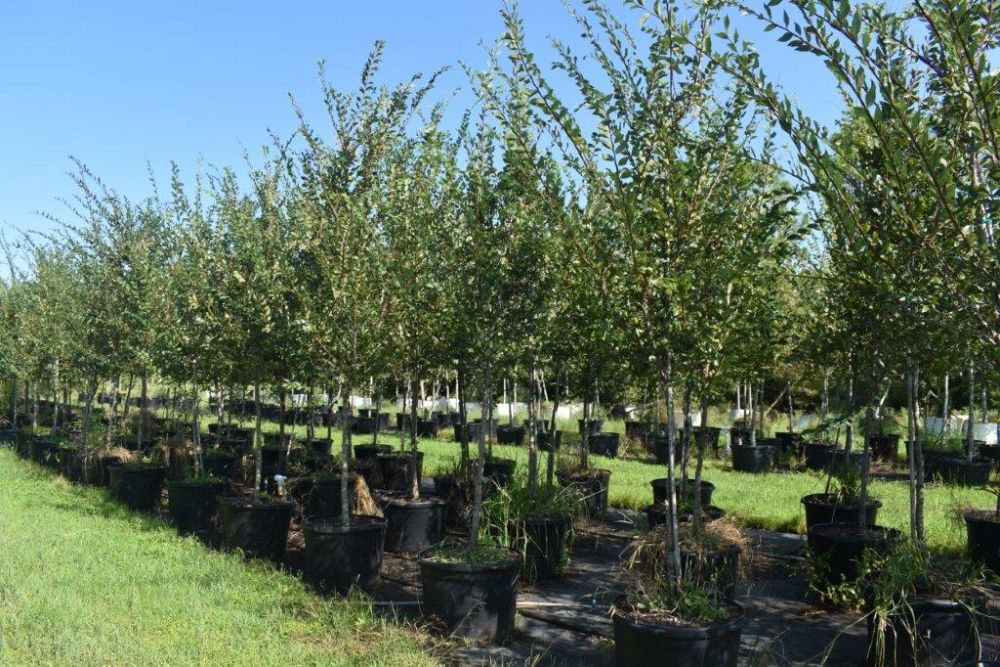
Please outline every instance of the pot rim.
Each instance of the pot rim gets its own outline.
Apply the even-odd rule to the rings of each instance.
[[[825,502],[820,498],[827,498],[833,495],[825,493],[815,493],[806,495],[800,498],[800,503],[804,505],[809,505],[831,507],[850,509],[860,507],[860,503],[847,503]],[[866,508],[871,508],[880,509],[883,505],[880,499],[869,497]]]
[[[718,623],[702,627],[676,627],[636,620],[629,617],[630,612],[620,608],[619,604],[624,598],[618,598],[612,606],[612,617],[614,622],[623,623],[634,629],[648,634],[682,640],[710,639],[722,634],[737,630],[742,631],[748,622],[743,604],[728,600],[726,602],[739,610],[739,615]]]
[[[351,523],[347,526],[340,525],[340,517],[314,517],[303,520],[302,531],[325,535],[373,532],[385,529],[387,523],[385,519],[373,516],[363,515],[352,515]],[[364,523],[354,523],[359,518],[367,519]]]
[[[432,547],[417,554],[417,561],[422,571],[425,568],[455,574],[484,574],[511,570],[519,572],[521,567],[521,555],[516,550],[506,550],[511,556],[504,561],[468,563],[462,562],[448,562],[435,559],[429,555],[436,547]]]

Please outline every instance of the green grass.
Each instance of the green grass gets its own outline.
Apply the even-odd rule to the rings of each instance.
[[[121,509],[103,490],[77,487],[0,449],[0,664],[171,665],[430,664],[415,633],[373,618],[370,605],[363,601],[327,601],[307,591],[298,579],[261,563],[247,563],[237,556],[209,550],[193,538],[180,538],[162,522]]]

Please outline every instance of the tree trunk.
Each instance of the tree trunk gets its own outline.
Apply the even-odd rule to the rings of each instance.
[[[943,404],[942,414],[944,421],[943,428],[943,432],[946,436],[950,429],[950,374],[945,372],[944,381]]]
[[[589,468],[589,452],[590,428],[589,400],[585,399],[583,403],[583,422],[584,426],[581,439],[581,452],[580,463],[582,471]]]
[[[788,405],[788,423],[789,433],[794,433],[794,405],[791,382],[789,381],[786,386]]]
[[[262,447],[263,449],[262,422],[260,404],[260,389],[259,382],[255,382],[254,387],[255,415],[254,442],[254,476],[255,484],[254,493],[256,498],[260,498],[262,482]]]
[[[342,436],[341,453],[341,471],[340,497],[341,507],[341,525],[346,528],[350,526],[350,481],[349,464],[351,453],[351,430],[349,426],[350,417],[349,413],[350,407],[349,395],[350,391],[350,383],[345,382],[342,394],[341,417]]]
[[[667,513],[668,537],[673,569],[673,575],[678,586],[681,584],[682,576],[677,509],[677,500],[675,476],[674,435],[674,408],[672,378],[672,361],[668,353],[665,366],[661,370],[663,382],[663,389],[667,412],[667,441],[668,461],[667,480],[668,478]]]
[[[200,430],[200,390],[198,382],[197,366],[194,364],[192,374],[193,402],[193,417],[192,422],[194,453],[194,473],[196,477],[200,477],[204,473],[203,456],[203,451]]]
[[[680,450],[681,452],[681,472],[679,486],[679,498],[686,498],[687,484],[687,475],[689,460],[689,444],[691,440],[692,425],[691,408],[692,383],[689,379],[685,384],[685,389],[683,397],[683,430],[681,436]]]
[[[968,416],[966,439],[966,453],[967,461],[971,463],[975,457],[974,435],[975,415],[975,373],[974,366],[970,363],[969,370],[969,393]]]
[[[528,442],[529,448],[529,491],[533,495],[537,492],[538,484],[538,455],[536,437],[536,428],[537,420],[536,416],[537,402],[537,371],[532,364],[531,373],[531,381],[535,391],[535,396],[529,396],[529,400],[528,404],[529,412]]]
[[[147,373],[144,369],[141,376],[141,392],[139,416],[137,428],[137,449],[140,453],[144,451],[144,429],[145,415],[148,405],[148,378]]]
[[[557,370],[555,374],[555,394],[552,409],[549,433],[550,445],[547,455],[546,474],[546,483],[548,487],[552,487],[554,482],[554,473],[556,453],[556,449],[557,413],[560,401],[559,371]]]
[[[483,428],[479,429],[478,440],[478,458],[476,462],[476,472],[474,480],[473,499],[473,509],[470,524],[470,533],[469,542],[472,547],[478,544],[478,540],[481,520],[483,493],[483,482],[484,466],[487,454],[486,449],[486,422]],[[483,382],[485,389],[485,405],[491,405],[493,400],[492,391],[492,368],[487,367]]]
[[[58,359],[54,360],[53,381],[53,393],[56,398],[53,402],[53,412],[52,427],[53,431],[58,431],[59,427],[59,404],[58,397],[60,377],[60,364]]]
[[[411,438],[410,442],[411,446],[411,458],[410,465],[412,481],[410,495],[411,499],[416,500],[420,498],[419,481],[417,478],[417,433],[418,393],[417,374],[414,373],[411,387],[412,391],[411,404]]]
[[[456,380],[456,394],[459,405],[459,424],[460,456],[461,471],[464,472],[470,459],[468,435],[467,431],[468,419],[466,403],[466,385],[463,372],[461,365],[457,371]]]
[[[695,534],[699,533],[702,528],[702,501],[700,489],[702,478],[705,450],[705,442],[707,435],[707,424],[709,404],[708,394],[707,379],[703,373],[700,393],[701,425],[697,442],[697,453],[693,499],[692,529]],[[686,497],[682,493],[681,498]]]

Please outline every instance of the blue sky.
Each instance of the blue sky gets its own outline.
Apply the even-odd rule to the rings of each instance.
[[[417,71],[429,72],[447,64],[453,67],[437,89],[436,100],[466,85],[459,61],[482,67],[486,59],[482,43],[491,43],[501,32],[500,0],[267,2],[263,1],[75,2],[6,3],[0,7],[0,215],[0,229],[9,236],[17,230],[44,230],[52,227],[36,211],[67,215],[58,199],[74,194],[67,174],[70,154],[80,158],[111,186],[136,199],[148,194],[147,160],[163,180],[173,159],[190,176],[199,163],[242,166],[244,149],[254,152],[268,140],[268,129],[287,136],[296,126],[287,95],[293,93],[318,125],[323,119],[318,97],[316,61],[325,58],[331,80],[339,86],[354,86],[360,67],[376,39],[388,42],[382,78],[393,83]],[[757,41],[765,67],[809,112],[827,123],[835,118],[838,105],[829,75],[816,59],[795,53],[749,23],[740,26],[741,34]],[[543,61],[548,61],[547,36],[557,36],[572,44],[578,32],[559,0],[522,0],[521,9],[529,39]],[[460,94],[451,104],[456,116],[469,98]]]

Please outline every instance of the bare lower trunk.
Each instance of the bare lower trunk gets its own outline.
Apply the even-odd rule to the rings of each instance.
[[[254,388],[255,412],[254,445],[254,473],[255,487],[254,489],[255,497],[259,498],[261,493],[262,479],[262,450],[263,446],[262,423],[260,405],[260,390],[259,383],[255,381]]]
[[[944,377],[943,403],[942,414],[944,421],[943,428],[943,432],[946,436],[950,429],[950,374],[946,373]]]
[[[672,381],[672,366],[669,354],[665,365],[661,372],[667,413],[667,442],[668,464],[667,476],[668,480],[667,511],[668,538],[674,577],[679,586],[682,576],[677,509],[677,491],[675,475],[674,428],[674,405]]]
[[[702,508],[701,485],[705,452],[705,442],[707,437],[708,401],[707,382],[703,376],[700,401],[701,415],[701,425],[697,442],[697,454],[695,475],[694,479],[692,525],[693,533],[699,533],[702,527]],[[682,494],[682,498],[687,497]]]
[[[546,483],[548,487],[552,487],[554,480],[554,474],[557,440],[557,416],[560,400],[559,372],[556,370],[555,377],[556,383],[554,400],[552,408],[549,432],[549,450],[547,455],[546,476]]]
[[[975,372],[974,367],[970,364],[969,371],[969,391],[968,420],[966,438],[966,454],[967,460],[971,463],[974,459],[975,452],[974,441],[975,411]]]
[[[537,418],[537,370],[532,365],[531,374],[531,379],[532,385],[535,389],[535,395],[530,397],[528,402],[529,414],[529,431],[528,435],[529,455],[529,489],[532,494],[537,493],[538,483],[538,455],[536,438]]]
[[[60,406],[58,401],[60,377],[60,364],[58,359],[54,360],[53,379],[53,394],[55,398],[53,402],[53,412],[52,427],[53,431],[58,431],[59,427],[59,410]]]
[[[590,405],[589,401],[585,399],[583,405],[583,422],[584,426],[581,441],[581,450],[580,463],[581,469],[586,470],[589,466],[589,450],[590,430],[591,430],[589,409]]]
[[[204,473],[203,452],[200,430],[200,398],[201,394],[198,382],[197,366],[194,366],[192,374],[193,406],[192,429],[192,436],[194,451],[194,473],[197,478]]]
[[[420,495],[419,485],[419,481],[417,477],[417,434],[418,418],[417,420],[418,408],[418,385],[416,379],[416,374],[414,374],[411,386],[411,420],[410,429],[411,437],[410,441],[411,447],[411,459],[409,463],[411,470],[411,486],[410,495],[413,500],[419,499]]]
[[[148,406],[148,377],[145,369],[141,376],[141,392],[139,416],[137,428],[137,447],[139,452],[142,452],[144,448],[144,425],[146,413]]]
[[[681,452],[681,469],[679,485],[679,498],[686,498],[689,457],[689,447],[691,440],[692,425],[691,408],[692,382],[689,380],[685,385],[682,408],[683,412],[683,430],[681,436],[680,450]]]
[[[909,475],[910,516],[911,538],[915,544],[923,546],[923,531],[918,510],[918,493],[922,496],[922,486],[918,487],[917,451],[920,446],[919,441],[917,412],[916,408],[917,400],[916,395],[917,389],[918,369],[910,362],[907,377],[907,436],[909,443],[908,453]]]
[[[473,489],[473,509],[470,524],[470,533],[469,542],[474,547],[478,542],[481,519],[483,492],[483,481],[484,467],[487,455],[486,446],[486,430],[487,426],[484,422],[484,427],[478,430],[478,458],[476,462],[476,471]],[[492,368],[488,367],[482,381],[485,387],[485,406],[491,405],[493,400],[492,375]]]
[[[788,427],[789,433],[794,433],[794,405],[791,382],[789,381],[786,386],[788,406]]]
[[[350,495],[349,464],[351,452],[351,434],[348,425],[350,420],[349,411],[349,388],[345,388],[342,394],[341,417],[342,432],[340,501],[341,505],[341,525],[346,528],[350,525]],[[346,387],[350,383],[344,383]]]
[[[457,372],[456,385],[456,394],[459,405],[459,425],[460,457],[461,471],[465,472],[469,459],[470,461],[468,434],[468,418],[466,406],[466,385],[463,372],[460,367]]]

